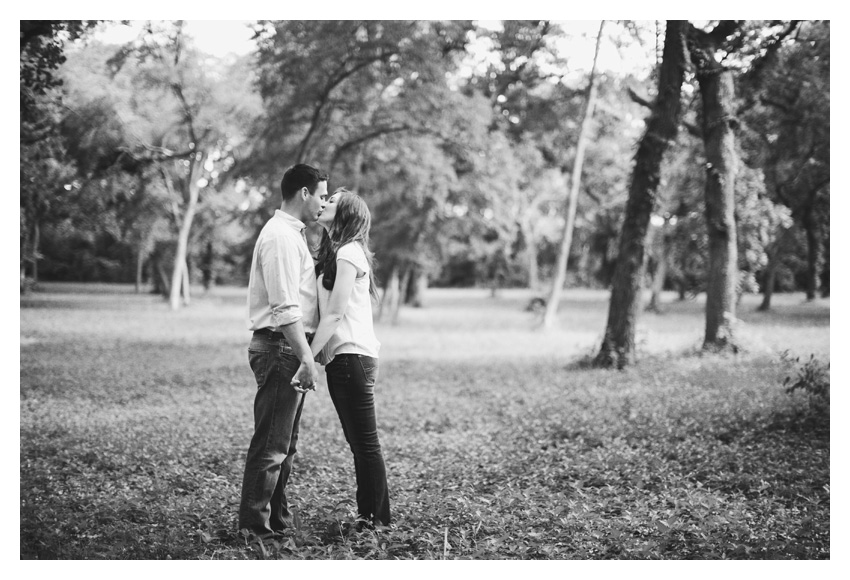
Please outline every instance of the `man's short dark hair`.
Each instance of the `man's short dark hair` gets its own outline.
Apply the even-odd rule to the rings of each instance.
[[[328,174],[308,164],[297,164],[287,169],[281,181],[280,187],[283,200],[287,201],[293,198],[298,191],[305,187],[313,194],[321,181],[328,181]]]

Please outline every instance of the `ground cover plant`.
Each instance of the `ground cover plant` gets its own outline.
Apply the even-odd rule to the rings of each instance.
[[[698,354],[704,304],[698,300],[666,303],[664,315],[643,314],[638,328],[640,364],[624,371],[593,370],[582,363],[600,342],[607,303],[605,291],[573,290],[565,295],[556,332],[535,332],[526,291],[504,291],[494,299],[484,290],[432,290],[423,309],[402,310],[399,326],[377,325],[382,355],[376,398],[395,521],[390,528],[344,533],[339,524],[353,520],[353,466],[324,383],[307,399],[291,488],[298,524],[281,542],[249,545],[235,530],[244,455],[251,433],[252,376],[247,364],[243,290],[222,288],[196,298],[191,307],[172,313],[160,299],[121,286],[46,284],[41,292],[21,298],[20,453],[20,556],[27,559],[345,559],[829,559],[830,451],[828,404],[811,405],[812,389],[787,387],[811,376],[829,384],[829,300],[805,303],[799,294],[775,297],[773,313],[757,313],[758,296],[745,296],[738,310],[747,351],[732,358]]]

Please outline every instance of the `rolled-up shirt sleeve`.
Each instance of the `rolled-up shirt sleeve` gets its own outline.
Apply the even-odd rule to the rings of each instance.
[[[271,309],[272,324],[276,327],[287,325],[302,319],[303,315],[300,303],[300,289],[299,285],[300,267],[300,259],[297,249],[291,244],[287,244],[285,239],[279,236],[265,240],[261,248],[260,257],[262,272],[268,296],[269,305]]]

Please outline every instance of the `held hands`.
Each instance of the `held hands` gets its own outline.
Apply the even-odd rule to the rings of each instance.
[[[315,389],[318,378],[318,373],[314,361],[303,360],[298,370],[291,381],[291,385],[297,392],[302,394]]]

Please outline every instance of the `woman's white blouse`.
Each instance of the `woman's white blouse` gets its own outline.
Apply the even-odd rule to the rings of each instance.
[[[337,262],[344,260],[356,265],[358,274],[344,314],[334,334],[323,349],[325,364],[329,363],[337,354],[361,354],[377,358],[380,345],[374,332],[371,299],[369,290],[370,278],[370,268],[364,251],[359,242],[351,242],[341,247],[337,253]],[[320,317],[328,310],[331,292],[323,287],[323,274],[317,279]]]

